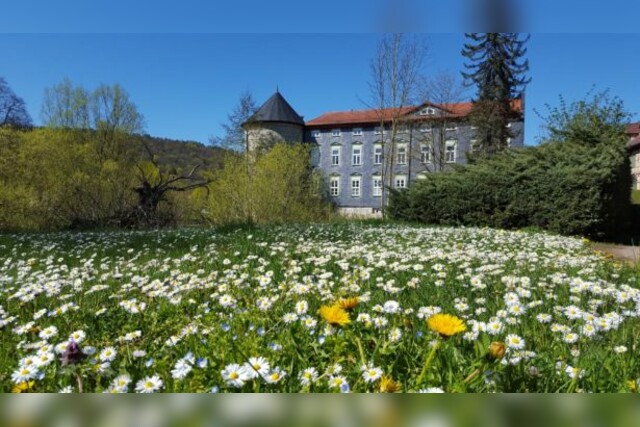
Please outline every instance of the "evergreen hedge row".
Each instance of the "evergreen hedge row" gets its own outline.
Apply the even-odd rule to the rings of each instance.
[[[456,167],[453,171],[428,175],[426,179],[417,181],[405,191],[392,191],[388,213],[395,219],[447,225],[486,226],[501,228],[539,227],[562,234],[588,236],[594,238],[620,238],[631,232],[633,211],[630,199],[631,182],[630,165],[624,137],[604,137],[596,144],[577,141],[547,142],[539,146],[507,151],[489,158],[481,159],[469,165]]]

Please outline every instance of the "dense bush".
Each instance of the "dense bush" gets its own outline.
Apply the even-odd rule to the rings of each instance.
[[[288,144],[280,143],[264,154],[249,156],[230,154],[226,160],[224,168],[213,175],[209,188],[208,198],[203,203],[204,217],[213,224],[246,223],[264,223],[319,220],[328,216],[330,207],[323,197],[322,178],[311,168],[309,148],[302,144]],[[203,197],[201,192],[191,198]]]
[[[536,226],[564,234],[581,234],[595,237],[616,236],[626,233],[630,222],[630,169],[624,139],[610,139],[590,146],[577,141],[551,142],[517,151],[509,151],[452,172],[431,175],[402,192],[396,192],[392,195],[389,211],[393,218],[437,224],[454,224],[513,228]]]
[[[611,98],[607,92],[601,92],[588,99],[567,105],[561,97],[560,107],[552,108],[545,120],[550,139],[536,147],[507,151],[450,172],[430,175],[403,192],[394,192],[390,201],[389,212],[393,218],[437,224],[455,224],[507,228],[538,227],[564,234],[580,234],[598,238],[625,237],[631,232],[632,223],[640,221],[632,207],[630,198],[631,182],[629,155],[627,151],[624,124],[628,117],[619,98]]]

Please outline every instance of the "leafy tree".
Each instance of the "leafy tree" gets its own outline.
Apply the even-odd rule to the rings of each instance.
[[[514,136],[507,125],[517,114],[513,107],[513,99],[519,96],[530,81],[526,76],[529,67],[528,60],[522,58],[526,53],[525,44],[530,37],[520,38],[518,33],[465,33],[470,42],[464,44],[462,55],[470,61],[464,67],[469,71],[461,73],[468,85],[475,84],[477,88],[477,93],[470,116],[471,124],[477,127],[476,134],[479,154],[491,155],[507,147],[507,139]]]
[[[70,79],[65,78],[62,82],[50,88],[45,89],[43,102],[41,110],[41,117],[45,126],[59,128],[87,129],[91,128],[90,105],[91,95],[86,89],[80,86],[74,86]]]
[[[238,103],[227,117],[227,122],[221,124],[225,134],[222,137],[216,136],[210,138],[211,145],[240,152],[245,151],[246,146],[244,131],[242,126],[249,118],[255,114],[259,107],[250,91],[244,91],[240,96]]]
[[[32,125],[32,120],[27,110],[26,105],[23,99],[15,94],[4,78],[0,77],[0,126],[4,126],[8,125],[16,127],[28,127]]]

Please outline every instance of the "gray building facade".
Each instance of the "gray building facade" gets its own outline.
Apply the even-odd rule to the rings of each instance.
[[[428,174],[448,169],[454,164],[466,164],[468,154],[474,151],[474,130],[467,119],[472,105],[468,103],[444,105],[425,103],[418,106],[405,108],[401,110],[366,110],[328,113],[298,125],[303,139],[295,141],[283,134],[281,141],[312,143],[315,149],[314,164],[324,173],[329,195],[339,210],[346,215],[367,216],[379,215],[382,205],[383,187],[404,188]],[[524,146],[524,117],[521,112],[509,125],[513,137],[509,141],[509,146],[515,148]],[[272,118],[265,127],[270,130],[281,121],[291,127],[293,115],[289,113],[279,117],[271,111],[263,111],[262,115]],[[245,125],[247,137],[257,134],[263,128],[259,120],[252,120]],[[269,103],[274,107],[282,101],[273,98],[282,98],[278,92],[265,105]],[[515,100],[514,111],[523,111],[521,100]],[[255,147],[258,142],[252,142],[250,146]],[[280,105],[282,112],[288,109]]]

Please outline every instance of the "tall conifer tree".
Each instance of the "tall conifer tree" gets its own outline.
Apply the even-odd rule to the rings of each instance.
[[[525,87],[531,79],[526,76],[529,67],[528,60],[523,58],[526,53],[525,43],[529,40],[528,36],[522,38],[516,33],[466,33],[467,40],[461,54],[470,61],[464,65],[468,72],[461,72],[467,85],[476,84],[477,91],[470,117],[472,125],[476,127],[476,137],[479,147],[479,152],[483,155],[490,155],[502,150],[508,146],[508,139],[515,136],[511,130],[507,127],[510,121],[522,113],[514,110],[512,100],[522,95]]]

